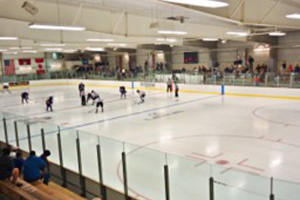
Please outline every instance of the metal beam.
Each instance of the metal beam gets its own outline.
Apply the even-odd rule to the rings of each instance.
[[[82,3],[80,3],[80,4],[77,11],[74,19],[72,24],[75,25],[79,16],[79,15],[81,12],[84,4]]]
[[[294,7],[295,8],[300,8],[300,4],[299,1],[295,0],[297,1],[291,0],[284,0],[284,2],[282,2],[283,4]],[[270,0],[273,1],[279,1],[277,0]]]
[[[120,15],[113,29],[112,34],[115,34],[118,29],[119,26],[123,18],[124,17],[126,12],[124,10]]]
[[[229,15],[229,19],[232,19],[237,13],[241,8],[245,1],[246,0],[241,0],[236,7],[232,13],[232,14]]]
[[[273,12],[281,2],[283,0],[277,0],[277,1],[266,13],[262,19],[260,23],[264,23],[265,21]]]

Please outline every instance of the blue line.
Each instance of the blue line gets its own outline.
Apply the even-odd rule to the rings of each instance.
[[[136,116],[137,115],[155,111],[162,109],[164,109],[178,106],[183,105],[190,104],[196,102],[214,98],[219,97],[221,97],[218,95],[216,96],[211,96],[209,97],[192,100],[180,103],[177,103],[169,105],[151,109],[146,110],[133,113],[129,114],[127,114],[111,118],[105,120],[101,120],[88,123],[75,126],[71,127],[67,127],[60,130],[62,131],[65,131],[79,128],[92,125],[106,122],[120,119],[128,117]],[[52,132],[45,133],[45,135],[49,135],[52,134],[57,133],[57,131],[50,131]],[[40,135],[34,135],[30,138],[33,138],[40,137]],[[22,138],[20,138],[19,141],[25,140],[28,138],[26,137]],[[15,142],[15,140],[13,140],[9,142]]]

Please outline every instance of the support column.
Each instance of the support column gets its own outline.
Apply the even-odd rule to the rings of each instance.
[[[269,72],[278,72],[279,68],[278,70],[278,49],[276,49],[272,48],[270,51],[270,59],[269,68]]]
[[[1,70],[0,71],[2,79],[2,82],[4,82],[4,73],[3,60],[3,55],[4,54],[0,53],[0,68]]]

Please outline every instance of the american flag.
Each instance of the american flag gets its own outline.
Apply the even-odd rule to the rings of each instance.
[[[8,76],[14,75],[15,73],[15,67],[14,60],[12,59],[8,60],[4,60],[5,71],[5,75]]]

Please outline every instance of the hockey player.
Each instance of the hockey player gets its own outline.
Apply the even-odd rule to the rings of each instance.
[[[88,101],[94,98],[93,97],[92,93],[88,93],[87,96],[87,98],[86,103],[90,102]]]
[[[52,113],[53,111],[53,107],[52,109],[53,101],[53,96],[50,96],[46,101],[46,110],[48,113],[49,109]]]
[[[96,100],[101,97],[98,95],[100,94],[98,94],[94,91],[92,89],[91,93],[88,93],[87,98],[86,104],[87,102],[88,104],[89,100],[93,100],[92,106],[93,104],[94,106],[95,100]]]
[[[167,82],[167,93],[170,92],[172,92],[172,80],[169,78]]]
[[[28,103],[29,97],[29,93],[26,91],[25,91],[21,93],[21,99],[23,105],[25,102]]]
[[[81,104],[82,106],[86,106],[86,98],[85,93],[83,90],[80,94],[81,98]]]
[[[101,107],[102,114],[104,111],[104,105],[103,100],[99,97],[96,102],[96,112],[94,113],[98,113],[99,107]]]
[[[175,97],[178,98],[179,96],[179,87],[177,83],[175,83]]]
[[[85,85],[82,83],[81,82],[78,86],[79,94],[81,97],[83,92],[84,94],[85,89]]]
[[[125,86],[121,86],[119,89],[119,90],[121,94],[121,100],[123,97],[126,98],[126,94],[127,92]]]
[[[100,98],[99,94],[94,91],[92,91],[91,94],[92,94],[92,98],[93,102],[92,105],[94,105],[97,99],[101,99]]]
[[[11,93],[9,89],[9,83],[3,83],[3,88],[4,92],[7,91],[9,93]]]
[[[146,94],[144,91],[138,90],[137,89],[137,93],[138,93],[141,100],[142,101],[138,104],[144,103],[145,102],[145,98]]]

